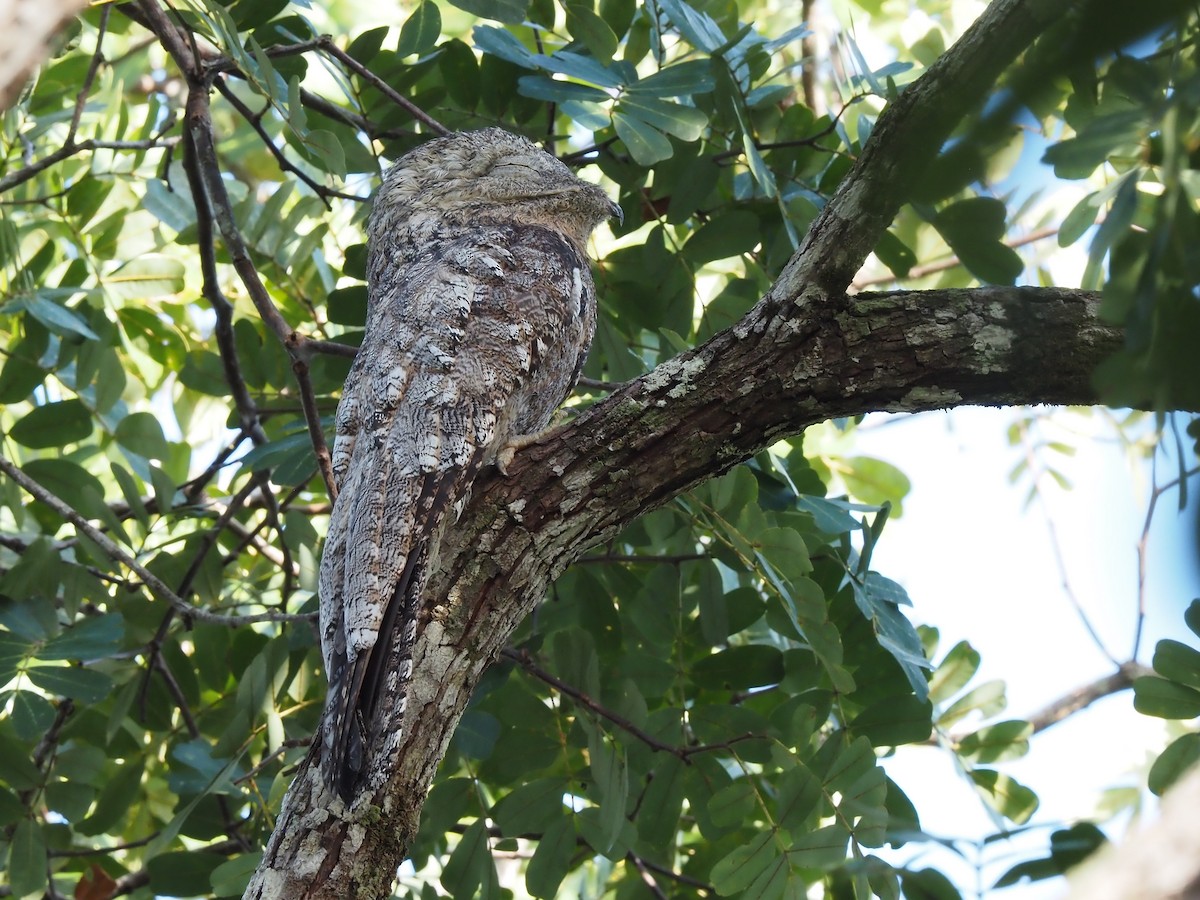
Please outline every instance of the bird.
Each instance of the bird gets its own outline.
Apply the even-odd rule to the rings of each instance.
[[[319,571],[319,624],[329,689],[321,727],[323,776],[327,787],[349,805],[364,792],[363,783],[381,784],[400,739],[398,733],[383,734],[375,715],[382,697],[392,691],[390,707],[402,713],[422,614],[437,601],[422,595],[441,533],[459,515],[481,470],[494,464],[504,475],[515,453],[539,437],[580,376],[596,327],[596,295],[586,245],[595,227],[622,212],[600,187],[579,179],[566,164],[525,137],[494,127],[428,139],[398,159],[386,172],[372,204],[367,231],[367,318],[364,339],[348,374],[336,412],[332,465],[336,493]]]

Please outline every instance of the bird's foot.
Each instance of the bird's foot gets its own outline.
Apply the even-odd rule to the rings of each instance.
[[[539,431],[531,434],[514,436],[508,439],[496,454],[495,463],[497,469],[503,476],[508,477],[508,467],[518,451],[540,442],[562,430],[568,424],[561,420],[561,415],[557,415],[555,420]]]

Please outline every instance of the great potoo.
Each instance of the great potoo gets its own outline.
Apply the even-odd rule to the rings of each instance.
[[[541,431],[576,382],[596,327],[595,292],[584,243],[598,223],[621,212],[599,188],[579,180],[563,163],[524,138],[493,128],[434,139],[405,154],[387,173],[374,200],[368,231],[368,312],[365,338],[348,376],[337,412],[333,467],[338,490],[320,569],[320,619],[329,690],[324,720],[322,763],[327,784],[349,803],[364,782],[383,779],[400,742],[400,733],[381,728],[375,713],[381,696],[390,692],[394,709],[402,709],[423,611],[440,600],[421,596],[428,571],[436,563],[439,534],[460,510],[481,467],[496,463],[502,470],[517,449]]]

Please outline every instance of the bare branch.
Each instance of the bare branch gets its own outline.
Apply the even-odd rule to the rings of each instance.
[[[172,136],[140,140],[118,141],[95,140],[91,139],[75,143],[66,143],[59,149],[49,154],[38,161],[13,172],[0,179],[0,194],[29,180],[63,160],[75,155],[99,149],[128,150],[145,150],[171,148],[179,142],[180,138]]]
[[[1115,673],[1083,686],[1048,704],[1028,719],[1035,734],[1063,721],[1100,699],[1115,693],[1131,688],[1135,679],[1144,675],[1151,674],[1152,670],[1134,661],[1130,661],[1120,665]]]
[[[329,36],[325,35],[317,42],[322,51],[338,60],[347,68],[354,72],[377,89],[395,104],[403,109],[413,117],[427,126],[437,135],[447,135],[450,130],[426,113],[347,53],[337,46]]]

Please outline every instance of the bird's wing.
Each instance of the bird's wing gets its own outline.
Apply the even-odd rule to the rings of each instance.
[[[374,714],[378,699],[387,690],[403,691],[409,676],[427,557],[447,510],[464,498],[480,467],[492,459],[512,416],[507,407],[562,320],[570,315],[571,286],[541,281],[537,254],[506,249],[514,237],[503,231],[452,246],[404,268],[402,280],[378,287],[365,340],[349,376],[337,417],[338,433],[333,454],[339,487],[320,570],[321,619],[324,651],[330,686],[324,730],[326,781],[349,802],[365,772],[375,731]]]

